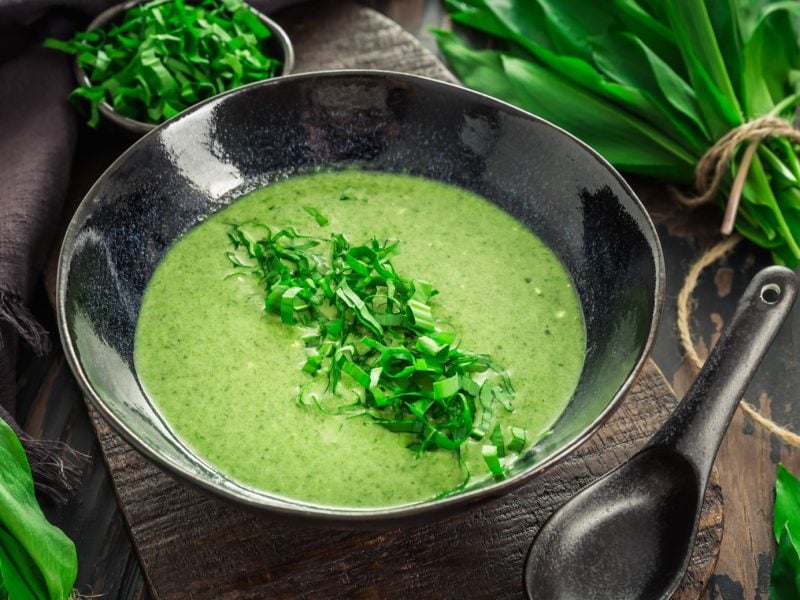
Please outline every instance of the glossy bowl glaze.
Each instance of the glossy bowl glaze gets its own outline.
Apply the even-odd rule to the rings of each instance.
[[[640,202],[616,171],[590,148],[562,130],[517,108],[464,88],[416,76],[378,71],[340,71],[296,75],[246,86],[198,105],[146,135],[121,156],[88,192],[68,228],[60,256],[57,293],[58,323],[69,362],[88,397],[124,438],[161,467],[205,489],[243,505],[293,517],[350,525],[373,526],[444,515],[511,490],[570,453],[607,418],[641,369],[653,341],[661,310],[664,282],[663,258],[655,230]],[[317,506],[248,488],[199,459],[169,428],[143,390],[133,364],[134,333],[143,292],[160,259],[184,232],[247,192],[298,173],[355,166],[368,170],[411,173],[465,188],[500,206],[548,243],[569,271],[581,300],[586,325],[587,345],[585,365],[574,397],[549,434],[519,460],[508,479],[443,499],[387,508],[361,509]]]
[[[294,65],[294,51],[288,34],[274,21],[250,5],[250,10],[269,28],[273,35],[265,41],[263,50],[270,56],[279,59],[282,64],[275,77],[290,74]],[[98,110],[105,119],[126,131],[133,136],[141,136],[153,130],[157,125],[151,122],[141,121],[128,117],[116,111],[110,103],[104,101],[99,105]],[[90,31],[108,26],[114,22],[123,18],[125,12],[131,8],[145,3],[150,0],[131,0],[123,3],[114,5],[97,15],[86,29]],[[92,84],[86,72],[78,63],[77,57],[73,64],[76,78],[80,85],[91,86]]]

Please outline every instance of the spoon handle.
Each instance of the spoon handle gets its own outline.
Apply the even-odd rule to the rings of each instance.
[[[714,347],[695,381],[671,417],[653,437],[647,446],[669,447],[683,455],[693,464],[701,480],[703,490],[721,441],[738,404],[773,339],[790,311],[798,291],[798,279],[791,270],[781,267],[767,267],[756,274],[740,300],[733,318]]]

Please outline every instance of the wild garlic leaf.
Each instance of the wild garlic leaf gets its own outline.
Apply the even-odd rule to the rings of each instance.
[[[669,66],[648,50],[640,40],[627,33],[612,33],[593,40],[594,54],[594,62],[606,76],[631,88],[640,89],[645,98],[661,113],[660,117],[650,121],[659,124],[661,130],[692,153],[701,153],[708,145],[708,135],[699,112],[699,108],[691,88],[672,71]]]
[[[777,469],[777,474],[775,486],[775,501],[773,517],[773,530],[776,541],[780,541],[783,530],[788,527],[794,538],[800,541],[800,480],[780,463]]]
[[[475,0],[482,8],[482,12],[489,14],[513,36],[517,39],[526,39],[538,46],[552,52],[557,52],[551,33],[551,26],[548,20],[545,10],[540,2],[528,0],[512,0],[505,2],[487,2],[483,0]]]
[[[781,533],[770,576],[769,596],[770,600],[795,600],[800,597],[800,556],[788,527],[788,525]]]
[[[711,142],[710,132],[702,117],[701,107],[695,92],[688,83],[679,73],[675,71],[657,54],[640,39],[634,38],[635,42],[639,45],[653,73],[655,80],[668,102],[691,121],[700,131],[707,141]]]
[[[737,112],[741,118],[737,98],[720,49],[705,3],[701,0],[666,0],[665,5],[670,24],[689,67],[689,74],[700,69],[706,73],[714,85]]]
[[[556,120],[565,128],[589,143],[611,161],[623,169],[628,168],[644,173],[664,176],[668,173],[688,181],[692,173],[692,159],[690,155],[652,127],[641,121],[583,91],[575,85],[561,79],[550,71],[534,63],[511,57],[503,57],[502,62],[506,74],[513,85],[522,107],[547,119]],[[635,147],[629,143],[632,137],[641,141]]]
[[[26,456],[19,441],[8,425],[0,419],[0,476],[0,581],[0,592],[4,587],[11,597],[62,600],[69,595],[77,575],[77,558],[74,544],[60,530],[49,523],[43,514],[35,497],[33,480]],[[15,595],[11,592],[26,588],[33,594]]]
[[[654,51],[670,68],[678,73],[680,77],[687,77],[685,67],[681,59],[680,53],[670,30],[665,24],[665,19],[657,18],[642,7],[641,3],[634,0],[612,0],[614,8],[621,24],[614,30],[628,32]]]
[[[770,600],[788,600],[800,597],[800,558],[798,547],[800,540],[800,481],[780,463],[777,469],[775,488],[775,500],[773,516],[773,533],[778,544],[770,579]]]
[[[495,97],[510,103],[518,104],[519,100],[511,83],[504,72],[500,51],[479,51],[471,49],[451,32],[440,30],[434,30],[439,48],[446,57],[451,68],[456,74],[467,86],[477,88]]]
[[[572,56],[562,56],[537,45],[529,40],[519,39],[520,45],[531,54],[533,58],[532,62],[540,61],[543,65],[548,67],[555,73],[590,92],[606,98],[612,102],[635,113],[640,116],[653,122],[661,121],[663,116],[642,90],[623,81],[611,81],[605,78],[592,63],[581,58]]]
[[[741,60],[743,43],[737,10],[738,4],[742,4],[741,0],[715,0],[705,4],[715,37],[734,91],[741,89],[742,69]]]
[[[501,39],[512,41],[517,36],[507,28],[497,17],[487,10],[483,10],[477,7],[461,7],[461,9],[450,13],[450,18],[455,22]]]
[[[797,30],[794,24],[795,16],[791,13],[800,11],[800,5],[793,4],[794,11],[774,9],[763,16],[744,46],[743,55],[744,76],[743,83],[743,93],[746,109],[753,114],[763,114],[772,110],[773,106],[797,91],[796,86],[791,84],[785,74],[791,70],[800,68],[800,51],[796,43],[787,43],[787,38],[797,38]],[[790,115],[794,112],[788,111]]]
[[[531,3],[535,3],[540,6],[544,15],[548,31],[555,47],[561,54],[569,54],[587,61],[591,59],[591,47],[588,41],[591,37],[604,34],[609,31],[615,20],[612,12],[607,10],[603,5],[593,0],[511,0],[512,5]],[[493,2],[488,4],[500,10],[506,3]]]
[[[708,13],[702,0],[670,0],[664,3],[671,28],[676,38],[689,74],[690,81],[697,93],[704,116],[713,137],[717,139],[734,127],[742,123],[743,119],[734,90],[713,31]]]

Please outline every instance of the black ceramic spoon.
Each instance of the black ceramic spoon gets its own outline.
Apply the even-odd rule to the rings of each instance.
[[[677,588],[689,562],[709,474],[724,433],[747,386],[795,300],[799,283],[793,272],[781,267],[769,267],[757,273],[742,297],[733,318],[709,356],[698,377],[675,412],[641,451],[626,463],[578,493],[551,516],[534,539],[525,564],[524,583],[529,598],[553,600],[611,600],[668,598]]]

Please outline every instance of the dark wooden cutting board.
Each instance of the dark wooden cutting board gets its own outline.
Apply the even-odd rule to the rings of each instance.
[[[562,463],[502,499],[453,518],[426,526],[371,532],[316,530],[266,519],[216,500],[173,479],[144,459],[112,431],[95,410],[90,411],[119,500],[153,595],[158,598],[214,599],[229,598],[521,598],[522,563],[533,535],[554,509],[586,485],[630,457],[665,420],[678,401],[655,363],[650,362],[611,419],[585,444]],[[334,68],[376,68],[411,72],[453,81],[452,75],[408,33],[376,12],[347,2],[307,3],[275,16],[291,35],[297,53],[296,72]],[[721,491],[714,477],[706,496],[700,531],[689,571],[675,599],[699,598],[714,569],[723,532]]]
[[[522,598],[522,565],[530,540],[547,517],[574,493],[629,457],[657,428],[677,402],[669,386],[655,364],[650,361],[614,416],[585,444],[563,462],[511,494],[482,507],[431,525],[374,532],[357,532],[314,529],[262,518],[210,497],[171,478],[151,464],[117,436],[95,411],[90,411],[133,539],[154,597],[168,599],[281,598],[488,598],[503,599]],[[714,568],[723,531],[721,491],[715,479],[707,492],[698,539],[687,575],[675,598],[694,600],[700,596]]]

